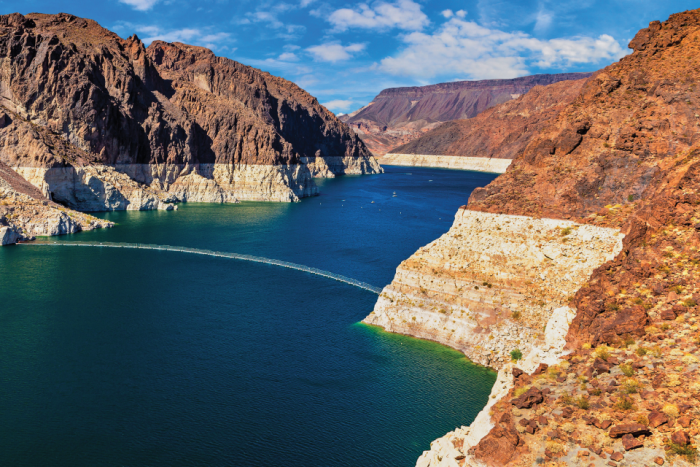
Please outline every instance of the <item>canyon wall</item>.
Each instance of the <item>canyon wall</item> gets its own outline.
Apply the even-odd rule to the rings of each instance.
[[[631,465],[693,465],[700,440],[700,322],[700,81],[700,9],[672,15],[665,23],[654,21],[629,43],[634,52],[590,77],[573,100],[541,126],[517,154],[506,171],[486,187],[475,189],[450,231],[403,263],[366,321],[459,348],[479,362],[499,369],[499,378],[488,405],[471,426],[459,428],[435,442],[418,461],[418,466]]]
[[[0,246],[15,243],[22,240],[30,240],[36,236],[45,236],[75,233],[80,231],[111,227],[113,224],[83,213],[68,209],[49,200],[33,185],[29,183],[6,165],[0,162]]]
[[[517,98],[525,94],[537,86],[545,86],[562,81],[583,79],[589,77],[591,73],[563,73],[565,74],[536,75],[506,80],[463,81],[418,87],[392,88],[384,90],[368,105],[357,111],[339,118],[348,123],[354,131],[358,133],[375,155],[381,156],[388,152],[419,154],[436,154],[432,152],[399,151],[393,149],[408,143],[445,122],[472,118],[490,108]],[[453,155],[446,151],[443,155]],[[481,154],[475,157],[485,157]]]
[[[380,159],[381,164],[412,165],[413,160],[418,158],[423,166],[450,168],[459,168],[462,164],[466,170],[504,172],[514,157],[527,146],[530,141],[541,129],[578,96],[586,79],[562,81],[545,86],[537,85],[522,96],[486,110],[473,118],[451,121],[440,125],[407,144],[394,148]],[[485,168],[498,168],[503,170],[484,170],[478,162],[485,159],[490,161]],[[462,157],[465,161],[459,162]]]
[[[214,54],[208,49],[177,43],[153,42],[147,49],[135,35],[125,40],[90,20],[69,15],[15,14],[0,16],[0,160],[23,175],[49,198],[79,210],[150,209],[177,201],[232,202],[239,200],[295,201],[318,193],[312,177],[381,172],[381,168],[359,138],[313,97],[290,82]]]

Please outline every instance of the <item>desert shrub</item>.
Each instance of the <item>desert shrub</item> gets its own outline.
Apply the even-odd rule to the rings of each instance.
[[[640,347],[636,350],[636,354],[641,357],[647,354],[647,350],[645,348],[641,347]]]
[[[641,413],[637,415],[635,419],[635,422],[643,425],[648,426],[649,424],[648,416],[644,413]]]
[[[590,394],[594,396],[599,396],[602,394],[602,390],[598,388],[593,388],[588,391],[589,393]]]
[[[617,409],[623,411],[628,411],[633,409],[634,408],[634,404],[632,400],[626,395],[622,395],[616,402],[614,406]]]
[[[574,399],[574,404],[579,408],[583,410],[588,410],[590,406],[589,403],[588,399],[582,396],[578,397]]]
[[[575,426],[574,424],[570,422],[565,422],[567,423],[562,424],[560,428],[565,432],[567,433],[571,433],[575,430]]]
[[[634,196],[633,194],[629,194],[627,198],[629,202],[635,201],[634,200]]]
[[[521,350],[520,350],[516,348],[511,351],[510,354],[512,360],[515,361],[521,360],[523,355],[522,354]]]
[[[622,343],[625,348],[629,347],[635,344],[635,340],[631,335],[627,334],[624,337],[623,335]]]
[[[669,404],[665,404],[662,408],[662,412],[664,413],[668,416],[672,418],[677,418],[679,415],[679,411],[678,407],[674,404],[668,403]]]
[[[570,227],[563,228],[561,231],[561,235],[564,236],[570,235],[572,231],[572,227],[568,226]]]
[[[519,320],[521,316],[521,312],[518,310],[514,311],[513,310],[511,317],[512,315],[512,319],[517,320]]]
[[[619,365],[619,367],[622,372],[625,376],[629,377],[633,376],[635,372],[633,367],[629,364],[623,364]]]
[[[692,464],[695,465],[698,455],[697,449],[690,445],[684,446],[673,443],[669,443],[669,451],[672,455],[676,455],[684,457]]]
[[[627,394],[635,394],[639,392],[641,388],[641,386],[640,382],[634,379],[627,379],[623,384],[623,391]]]
[[[610,349],[607,345],[603,344],[596,348],[594,352],[594,356],[601,359],[605,361],[610,357]]]

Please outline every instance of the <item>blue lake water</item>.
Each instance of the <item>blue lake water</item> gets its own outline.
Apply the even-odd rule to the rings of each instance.
[[[471,364],[462,354],[437,344],[392,334],[358,323],[373,309],[376,294],[325,278],[274,266],[172,252],[71,247],[19,246],[0,248],[0,465],[43,466],[412,466],[432,440],[461,425],[470,423],[486,401],[496,373]],[[455,213],[476,186],[485,186],[495,175],[434,169],[386,167],[386,174],[317,180],[322,195],[293,204],[248,202],[235,205],[183,204],[177,212],[122,212],[99,214],[117,223],[116,228],[54,238],[50,241],[131,242],[175,245],[250,254],[298,263],[348,276],[381,287],[390,282],[399,263],[449,229]]]

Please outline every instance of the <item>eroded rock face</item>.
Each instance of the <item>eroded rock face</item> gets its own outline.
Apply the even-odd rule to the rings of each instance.
[[[526,355],[544,338],[544,326],[554,315],[555,310],[568,304],[569,300],[587,280],[594,269],[615,257],[622,247],[622,236],[617,230],[549,219],[482,213],[460,208],[449,232],[420,250],[398,267],[394,280],[382,292],[374,310],[363,322],[382,326],[387,330],[437,341],[462,351],[473,361],[499,369],[510,360],[510,352],[518,347]],[[568,331],[568,322],[563,325]]]
[[[392,149],[390,153],[403,154],[415,154],[439,156],[444,155],[471,158],[513,159],[545,125],[578,96],[586,79],[562,81],[544,86],[540,85],[535,86],[522,96],[498,105],[482,112],[472,118],[456,120],[442,124],[409,143]]]
[[[239,199],[291,201],[318,193],[312,177],[351,173],[378,173],[381,169],[359,138],[313,98],[294,84],[214,54],[205,48],[155,42],[147,50],[136,36],[124,40],[90,20],[67,15],[15,14],[0,17],[0,160],[16,170],[44,169],[45,174],[30,177],[47,194],[67,191],[69,177],[76,185],[75,193],[62,194],[67,203],[80,209],[81,191],[96,194],[87,196],[85,209],[96,210],[95,199],[104,198],[102,210],[134,208],[153,209],[172,196],[183,201],[233,202]],[[112,167],[133,179],[130,183],[105,168],[85,176],[86,166]],[[101,192],[97,180],[106,184]]]
[[[564,336],[568,354],[559,356],[540,376],[523,367],[528,376],[518,373],[507,396],[488,407],[494,426],[507,412],[528,452],[504,460],[493,450],[483,458],[438,458],[425,454],[421,458],[435,459],[427,466],[476,465],[478,461],[496,462],[501,465],[572,464],[601,465],[614,464],[643,465],[693,462],[694,451],[700,443],[700,423],[698,419],[700,342],[700,142],[697,70],[700,66],[700,9],[673,15],[664,23],[654,22],[630,43],[636,52],[594,75],[585,83],[579,96],[553,119],[516,156],[506,173],[485,188],[475,190],[466,209],[502,216],[507,214],[575,221],[577,225],[607,227],[625,235],[621,246],[606,261],[592,269],[567,302],[575,314]],[[541,403],[512,405],[534,387],[546,394]],[[502,439],[503,427],[491,430],[495,439]],[[677,444],[678,457],[671,457],[669,443]],[[454,443],[466,442],[467,429],[463,438],[450,434]],[[514,270],[510,262],[504,270]]]
[[[358,111],[340,118],[351,126],[363,139],[375,155],[381,156],[388,152],[424,154],[436,154],[432,152],[397,151],[393,149],[415,139],[444,122],[471,118],[490,108],[519,97],[537,86],[546,86],[563,80],[578,80],[588,77],[590,73],[565,73],[567,74],[536,75],[513,79],[452,82],[420,87],[393,88],[384,90],[368,105]],[[441,153],[447,155],[453,153]]]
[[[68,209],[51,201],[42,194],[36,187],[29,183],[7,166],[0,162],[0,245],[14,244],[22,240],[30,240],[37,236],[47,236],[73,233],[83,230],[91,230],[97,228],[111,227],[113,223],[98,219],[86,214]]]

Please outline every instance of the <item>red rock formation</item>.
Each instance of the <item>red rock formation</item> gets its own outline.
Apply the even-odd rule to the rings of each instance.
[[[407,143],[443,122],[474,117],[485,110],[523,95],[536,86],[544,86],[564,80],[577,80],[590,76],[590,73],[567,73],[548,75],[536,75],[507,80],[462,81],[419,87],[392,88],[384,90],[367,106],[357,112],[341,118],[360,134],[365,142],[376,155],[382,155],[396,147]]]
[[[33,14],[25,16],[16,13],[0,17],[0,58],[4,65],[0,73],[1,105],[11,118],[0,126],[0,159],[12,167],[54,168],[104,164],[120,167],[143,165],[156,169],[123,169],[140,182],[150,184],[157,178],[157,189],[165,188],[200,164],[228,164],[233,171],[237,165],[283,167],[276,182],[292,193],[290,198],[312,194],[315,190],[311,176],[321,170],[317,160],[322,157],[324,174],[331,176],[349,171],[353,173],[373,173],[380,169],[358,137],[311,96],[292,83],[228,59],[217,57],[209,50],[180,44],[153,43],[148,51],[135,35],[125,40],[90,20],[66,14],[51,15]],[[255,176],[275,178],[270,173],[253,172],[244,189],[254,190]],[[217,190],[235,190],[233,177]],[[292,169],[306,164],[314,169]],[[197,176],[212,177],[201,169]],[[209,189],[216,184],[199,183]]]
[[[639,289],[639,282],[667,290],[672,286],[685,284],[689,279],[670,273],[658,278],[664,248],[671,246],[684,250],[699,245],[700,239],[692,233],[671,237],[662,242],[656,241],[658,232],[671,225],[686,225],[692,228],[697,222],[697,188],[700,181],[700,132],[696,115],[700,112],[700,91],[696,87],[696,74],[699,67],[700,13],[693,11],[674,15],[664,24],[655,22],[636,36],[630,45],[636,52],[590,77],[578,97],[535,137],[517,157],[507,172],[488,186],[474,191],[467,206],[470,210],[570,219],[585,223],[621,228],[626,235],[623,250],[614,261],[599,268],[588,283],[573,299],[578,312],[568,337],[571,344],[612,342],[626,334],[642,335],[649,320],[645,308],[646,298],[617,297],[621,290]]]
[[[578,96],[586,79],[582,79],[563,81],[545,86],[537,85],[522,96],[491,108],[472,118],[452,121],[442,124],[407,144],[394,148],[391,152],[401,154],[446,155],[473,157],[487,157],[511,159],[525,148],[531,139],[565,107]]]

